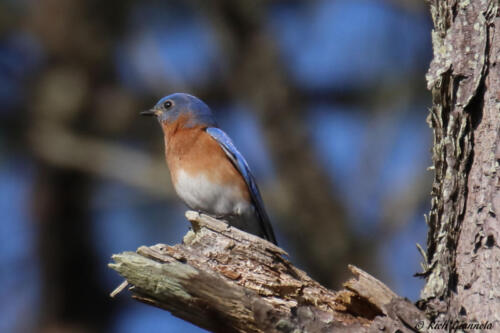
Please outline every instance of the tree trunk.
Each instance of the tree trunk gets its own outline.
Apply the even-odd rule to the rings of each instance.
[[[496,28],[500,21],[497,16],[498,1],[454,1],[432,0],[430,6],[434,27],[432,34],[434,57],[427,76],[428,86],[432,93],[433,105],[428,119],[434,134],[433,165],[435,176],[432,190],[431,209],[427,220],[429,227],[426,272],[427,282],[421,294],[422,299],[420,303],[435,320],[490,321],[497,330],[500,326],[500,249],[498,245],[500,234],[500,185],[499,178],[500,146],[500,73],[496,67],[500,49],[500,32]]]

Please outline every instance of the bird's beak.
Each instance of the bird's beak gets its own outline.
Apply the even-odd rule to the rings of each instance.
[[[147,116],[153,116],[157,115],[157,111],[153,109],[149,109],[151,110],[148,110],[140,112],[140,115]]]

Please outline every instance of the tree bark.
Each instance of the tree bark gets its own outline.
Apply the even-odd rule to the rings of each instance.
[[[425,321],[425,315],[407,300],[397,296],[386,285],[354,266],[349,267],[355,277],[344,284],[347,289],[337,292],[326,289],[283,257],[287,255],[282,249],[258,237],[228,226],[225,222],[194,212],[188,212],[187,217],[194,227],[184,238],[183,244],[172,246],[160,244],[150,247],[140,247],[137,252],[127,252],[112,256],[115,262],[109,266],[119,272],[131,286],[132,296],[138,300],[169,311],[175,315],[206,329],[217,332],[291,332],[295,330],[315,332],[345,331],[368,332],[410,332]],[[126,286],[122,284],[114,295]]]
[[[490,321],[497,330],[500,325],[500,249],[498,245],[500,226],[498,215],[500,211],[500,185],[499,178],[500,146],[500,75],[496,66],[500,48],[500,31],[495,28],[500,25],[498,14],[498,1],[452,1],[432,0],[430,6],[434,27],[432,34],[434,57],[427,76],[428,86],[432,93],[433,105],[430,111],[429,122],[434,132],[433,165],[435,176],[432,190],[431,209],[427,220],[429,227],[427,257],[424,274],[428,280],[421,294],[421,306],[436,320]]]

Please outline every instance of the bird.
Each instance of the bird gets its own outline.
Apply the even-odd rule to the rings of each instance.
[[[165,157],[175,191],[182,201],[191,209],[226,221],[230,225],[263,238],[277,245],[276,238],[255,179],[244,157],[238,150],[229,136],[219,127],[211,110],[201,99],[186,93],[174,93],[160,99],[153,108],[139,114],[146,116],[155,116],[163,130],[165,149]]]

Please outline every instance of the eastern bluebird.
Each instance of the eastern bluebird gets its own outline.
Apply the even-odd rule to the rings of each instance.
[[[176,93],[163,98],[150,110],[141,112],[142,115],[156,116],[163,130],[166,151],[165,155],[173,184],[178,195],[191,209],[216,217],[224,218],[230,225],[264,238],[277,244],[273,230],[263,204],[258,187],[244,157],[236,148],[227,134],[219,128],[209,107],[201,100],[191,95],[183,93]]]

